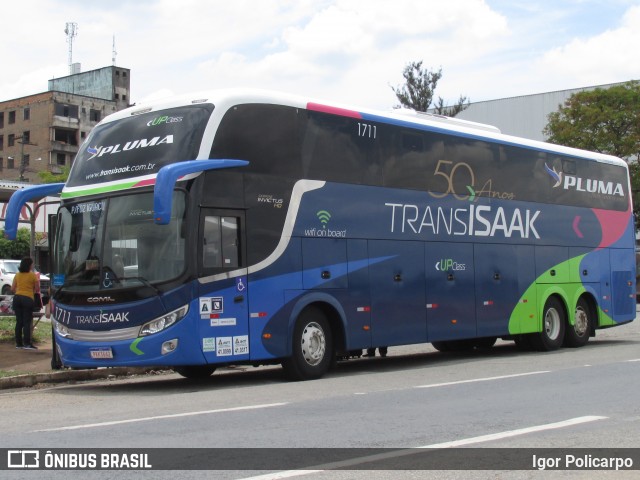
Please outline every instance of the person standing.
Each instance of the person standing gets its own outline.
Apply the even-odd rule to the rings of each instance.
[[[16,325],[15,330],[16,348],[23,348],[29,350],[38,350],[33,344],[31,336],[32,330],[33,314],[35,303],[35,293],[40,291],[40,286],[39,281],[36,275],[33,271],[33,261],[29,256],[22,259],[19,268],[19,272],[15,275],[11,289],[14,294],[13,301],[13,308],[16,315]]]

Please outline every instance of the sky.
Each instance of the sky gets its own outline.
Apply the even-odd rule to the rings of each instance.
[[[64,29],[67,22],[77,22],[77,35],[73,41],[73,62],[80,62],[83,72],[112,65],[114,37],[117,66],[131,69],[131,103],[138,103],[184,93],[231,87],[247,87],[275,90],[367,108],[390,109],[398,103],[391,87],[403,84],[402,72],[407,62],[420,61],[430,69],[442,69],[443,74],[435,93],[451,105],[463,94],[472,102],[640,79],[640,0],[335,0],[112,0],[106,1],[66,0],[3,0],[0,52],[0,102],[46,91],[49,79],[69,75],[69,46]]]

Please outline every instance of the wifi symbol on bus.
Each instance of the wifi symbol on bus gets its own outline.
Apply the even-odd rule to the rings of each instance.
[[[323,226],[323,228],[326,228],[326,224],[330,221],[331,215],[328,211],[324,210],[319,210],[316,215]]]

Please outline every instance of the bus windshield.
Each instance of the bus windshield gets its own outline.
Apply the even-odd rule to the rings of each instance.
[[[137,194],[71,204],[60,209],[56,241],[56,261],[55,272],[64,276],[64,289],[70,291],[91,291],[99,289],[138,287],[142,284],[155,284],[174,279],[185,270],[185,194],[177,190],[173,195],[172,221],[166,226],[157,226],[153,220],[153,193]]]

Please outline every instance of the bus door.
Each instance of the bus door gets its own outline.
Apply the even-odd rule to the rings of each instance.
[[[471,338],[476,336],[476,320],[474,304],[475,300],[474,286],[475,282],[474,273],[473,245],[464,243],[452,243],[430,242],[425,244],[425,268],[427,284],[426,291],[427,325],[429,341],[440,341]]]
[[[57,249],[55,245],[55,240],[58,223],[58,217],[57,213],[48,215],[48,234],[49,252],[48,263],[46,266],[50,276],[50,283],[49,292],[42,292],[47,294],[48,300],[50,303],[57,288],[61,287],[64,282],[62,276],[58,275],[54,275],[55,269],[55,256]],[[53,322],[52,323],[52,333],[51,337],[52,341],[52,347],[51,368],[54,370],[58,370],[62,368],[62,363],[56,344]],[[54,312],[53,305],[48,306],[50,312]],[[40,266],[45,269],[45,264]]]
[[[246,251],[244,212],[235,210],[201,209],[198,256],[200,285],[199,290],[199,325],[202,351],[208,363],[232,362],[249,359],[248,306],[248,288],[246,272],[242,270],[245,265]]]
[[[426,342],[425,280],[424,271],[424,247],[422,242],[402,241],[369,241],[369,268],[371,291],[371,325],[372,341],[374,346],[384,346],[410,344]]]

